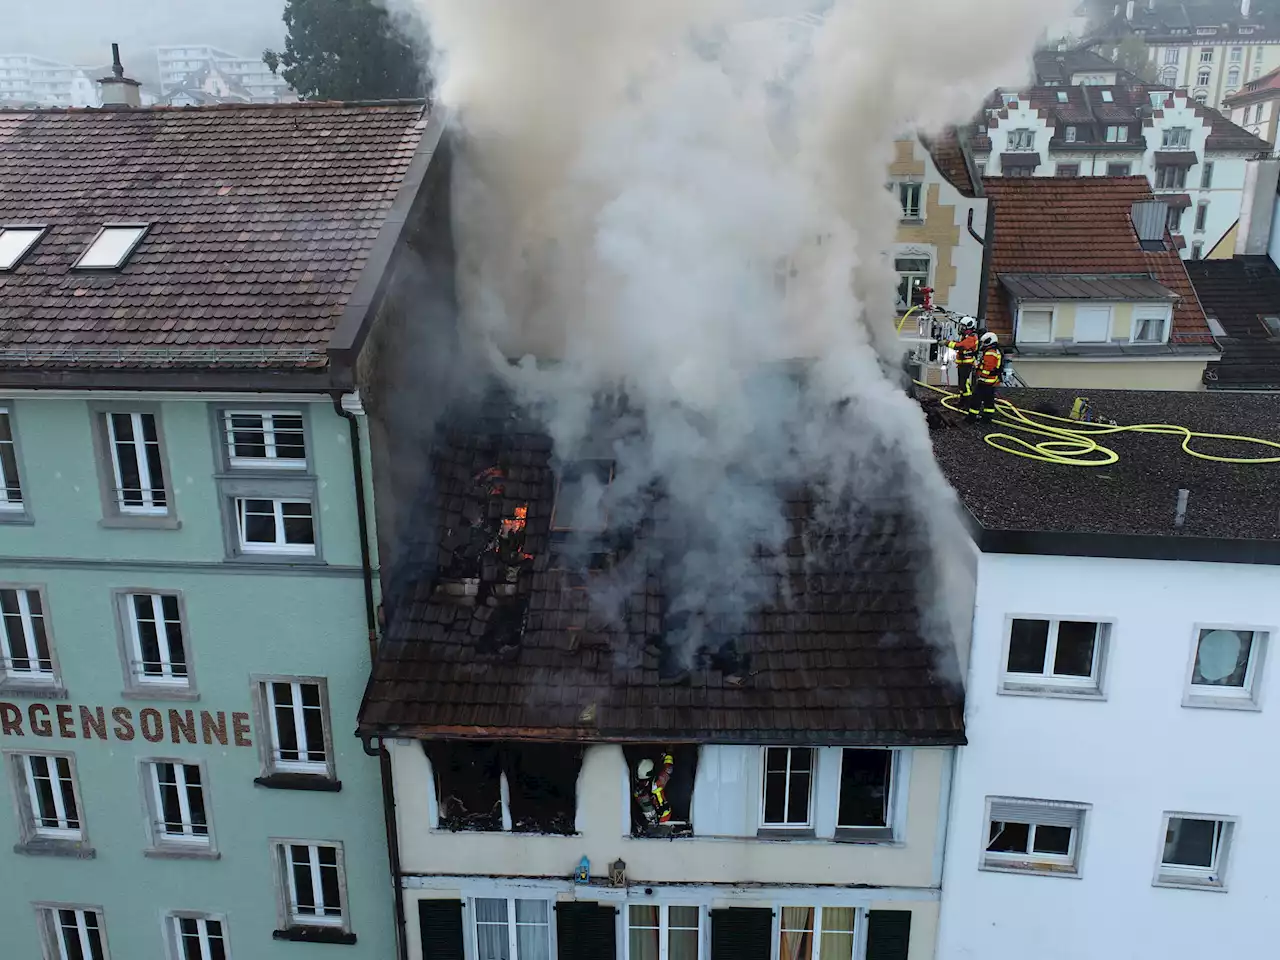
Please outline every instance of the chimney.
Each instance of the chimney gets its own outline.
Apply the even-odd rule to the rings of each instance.
[[[102,78],[97,81],[101,88],[102,106],[111,108],[141,108],[140,82],[124,76],[118,44],[113,42],[112,47],[113,59],[112,76]]]
[[[1134,15],[1135,5],[1135,0],[1128,0],[1125,10],[1126,21],[1132,21]],[[1247,0],[1243,1],[1247,3]]]
[[[1240,9],[1242,17],[1247,19],[1251,13],[1251,0],[1241,0]]]

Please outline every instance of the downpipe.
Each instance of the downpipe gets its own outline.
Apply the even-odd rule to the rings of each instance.
[[[371,668],[377,657],[377,615],[374,599],[367,504],[366,500],[361,431],[358,417],[343,407],[344,391],[333,391],[331,397],[336,414],[347,421],[349,426],[353,477],[355,493],[369,652]],[[408,960],[406,917],[400,884],[401,867],[394,791],[390,758],[381,739],[377,737],[377,748],[372,746],[373,737],[361,737],[364,753],[378,758],[382,793],[385,832],[388,849],[393,908],[395,920],[396,954],[399,960]]]

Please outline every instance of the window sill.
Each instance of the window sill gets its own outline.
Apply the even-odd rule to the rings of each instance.
[[[35,520],[29,513],[24,510],[0,510],[0,525],[12,525],[16,526],[21,525],[34,525]]]
[[[33,682],[16,678],[8,677],[0,681],[0,692],[6,696],[18,698],[43,699],[67,699],[67,691],[60,683],[44,681]]]
[[[354,945],[357,941],[356,935],[343,929],[319,926],[294,926],[273,931],[272,938],[276,940],[310,943],[323,943],[347,945]]]
[[[160,702],[173,701],[194,702],[200,699],[198,691],[187,688],[167,687],[158,685],[154,687],[127,689],[120,693],[121,699],[132,701],[155,701]]]
[[[925,221],[923,217],[902,217],[898,220],[901,225],[916,226],[920,226],[924,225]]]
[[[79,859],[96,859],[96,850],[85,841],[48,839],[36,837],[24,843],[16,844],[13,848],[14,853],[29,856],[46,856]]]
[[[315,567],[326,566],[326,562],[320,557],[301,554],[275,553],[236,553],[227,557],[227,562],[236,564],[251,565],[293,566]]]
[[[342,781],[323,775],[280,772],[255,778],[254,783],[258,786],[270,789],[294,790],[324,792],[339,792],[342,788]]]
[[[1228,892],[1225,884],[1220,881],[1197,880],[1159,876],[1153,882],[1153,886],[1158,888],[1188,890],[1223,893]]]
[[[1002,695],[1045,698],[1103,701],[1107,698],[1098,687],[1065,687],[1009,682],[1003,682],[997,692]]]
[[[182,529],[182,523],[178,518],[171,516],[131,516],[117,515],[103,518],[99,521],[99,526],[106,529],[144,529],[177,530]]]
[[[1010,862],[989,862],[984,860],[980,865],[979,869],[984,871],[1006,873],[1027,876],[1035,876],[1078,879],[1082,876],[1077,866],[1071,866],[1033,862],[1020,863]]]
[[[889,845],[902,845],[897,843],[893,827],[877,828],[870,827],[864,828],[837,827],[833,837],[834,842],[847,843]]]
[[[172,860],[221,860],[221,853],[211,848],[189,847],[188,846],[156,846],[144,850],[144,857],[149,859]]]
[[[756,838],[763,840],[812,840],[817,839],[815,830],[811,828],[786,829],[782,828],[762,828],[757,831]]]
[[[1199,709],[1215,709],[1254,712],[1262,710],[1260,704],[1252,698],[1215,697],[1190,694],[1183,697],[1182,706],[1186,708]]]

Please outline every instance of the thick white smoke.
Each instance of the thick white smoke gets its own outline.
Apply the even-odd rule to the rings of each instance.
[[[498,372],[544,415],[562,460],[577,460],[599,436],[590,427],[593,396],[621,388],[644,427],[613,449],[621,477],[609,494],[612,517],[626,516],[640,491],[660,483],[684,546],[666,561],[682,591],[677,608],[746,612],[759,599],[754,556],[780,549],[788,531],[779,491],[801,481],[820,486],[845,507],[903,493],[925,521],[934,544],[933,610],[927,628],[941,643],[966,637],[971,601],[966,546],[951,492],[933,462],[924,416],[901,388],[894,328],[891,247],[899,210],[885,187],[895,137],[972,117],[985,93],[1019,72],[1042,27],[1067,0],[825,0],[398,0],[426,18],[434,49],[438,96],[458,124],[455,209],[465,327]],[[804,377],[779,376],[779,361],[804,360]],[[512,369],[506,357],[537,356]]]

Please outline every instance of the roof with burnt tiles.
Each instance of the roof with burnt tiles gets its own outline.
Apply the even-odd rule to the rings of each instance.
[[[551,528],[558,489],[550,441],[536,427],[490,403],[485,416],[465,424],[454,416],[433,447],[434,491],[424,504],[419,568],[389,594],[385,637],[361,706],[360,732],[406,736],[559,740],[886,744],[953,744],[963,742],[963,694],[954,677],[954,652],[939,653],[921,637],[919,574],[927,557],[918,532],[899,508],[850,510],[836,531],[817,522],[812,496],[798,492],[785,503],[789,533],[784,555],[761,560],[758,587],[774,598],[731,629],[713,611],[700,620],[702,642],[682,660],[669,641],[674,632],[688,633],[692,622],[669,611],[661,544],[676,534],[659,498],[638,528],[604,534],[590,546],[594,562],[576,561],[555,543]],[[603,606],[609,574],[593,568],[613,568],[623,603],[611,615]],[[638,557],[645,557],[631,574],[621,573]]]

